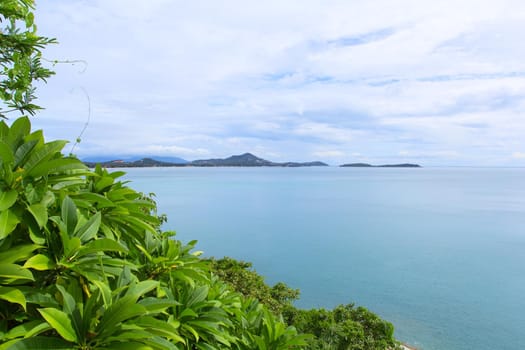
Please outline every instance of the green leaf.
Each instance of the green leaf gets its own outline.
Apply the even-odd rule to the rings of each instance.
[[[139,297],[140,297],[158,287],[160,283],[159,281],[150,280],[146,280],[131,285],[126,294],[127,295],[134,297],[136,301]]]
[[[62,220],[66,226],[66,230],[69,236],[73,236],[78,220],[77,213],[77,209],[73,201],[70,197],[66,196],[62,202],[61,215]]]
[[[127,252],[126,248],[116,241],[111,239],[104,238],[102,239],[95,240],[81,247],[80,248],[76,258],[78,258],[89,254],[101,252],[110,251]]]
[[[31,256],[34,250],[41,248],[41,246],[32,244],[27,244],[25,245],[18,245],[14,247],[10,247],[8,250],[0,252],[0,263],[14,263],[18,261],[25,260]]]
[[[66,258],[70,258],[76,254],[79,250],[81,247],[81,242],[79,238],[78,237],[74,237],[70,239],[64,240],[64,238],[68,238],[63,236],[63,240],[64,254]]]
[[[56,140],[45,144],[40,148],[32,153],[26,163],[25,161],[24,167],[27,173],[30,174],[34,167],[48,160],[54,156],[58,152],[63,149],[67,141],[60,140]]]
[[[0,213],[0,239],[2,239],[8,236],[16,227],[20,221],[18,217],[10,210],[5,210]]]
[[[31,171],[27,174],[36,178],[50,174],[65,172],[69,170],[82,170],[88,168],[79,161],[80,160],[69,158],[58,158],[43,162],[34,167]]]
[[[73,350],[77,349],[69,343],[61,339],[54,337],[49,337],[37,336],[35,337],[27,338],[16,341],[12,341],[9,346],[4,349],[10,350],[61,350]]]
[[[155,348],[155,349],[164,350],[178,350],[179,348],[174,344],[163,338],[158,336],[154,336],[154,337],[143,339],[144,343],[148,344]]]
[[[101,214],[102,213],[98,212],[94,215],[83,225],[75,232],[75,236],[79,237],[82,242],[86,242],[90,240],[95,237],[98,232],[101,222]]]
[[[18,145],[22,140],[26,136],[29,134],[31,126],[29,118],[25,117],[20,117],[14,121],[10,128],[10,131],[8,137],[8,142],[10,143],[13,150],[18,147]]]
[[[38,226],[38,224],[34,223],[30,223],[28,222],[29,235],[32,242],[36,244],[43,245],[47,242],[45,238],[44,233]]]
[[[0,192],[0,211],[3,211],[10,208],[16,201],[18,196],[18,192],[16,190],[12,189],[12,190]]]
[[[32,275],[31,271],[16,264],[0,264],[0,283],[4,278],[7,282],[22,281],[34,281],[33,275]]]
[[[75,333],[78,337],[81,342],[84,340],[84,332],[83,334],[84,327],[82,317],[80,311],[77,307],[76,303],[77,299],[80,303],[82,299],[82,292],[79,291],[80,295],[76,295],[75,294],[76,298],[65,290],[65,288],[60,285],[56,285],[57,289],[59,290],[62,295],[63,303],[63,309],[66,314],[70,316]]]
[[[134,321],[135,324],[148,331],[157,335],[165,337],[175,341],[184,343],[184,339],[180,336],[177,329],[165,321],[156,319],[152,317],[142,317]]]
[[[101,337],[112,333],[121,322],[135,317],[143,315],[146,313],[146,309],[141,305],[136,304],[136,299],[129,296],[127,296],[120,299],[109,307],[104,314],[100,322],[97,327],[97,333],[99,333]]]
[[[27,337],[36,335],[35,330],[39,331],[52,328],[46,322],[39,320],[34,320],[22,324],[17,326],[13,328],[6,334],[5,333],[4,339],[12,339],[22,337]]]
[[[13,152],[11,148],[8,144],[3,141],[0,141],[0,163],[9,164],[13,162],[14,161],[14,157]]]
[[[43,309],[37,309],[40,313],[49,324],[66,340],[72,342],[77,342],[77,336],[73,328],[71,320],[66,313],[60,310],[53,308],[45,308]]]
[[[34,149],[38,142],[37,140],[30,140],[32,141],[27,141],[22,144],[18,148],[15,152],[14,157],[14,166],[15,168],[22,167],[22,164],[24,160],[28,157],[32,150]]]
[[[156,350],[156,349],[150,346],[137,342],[131,342],[125,341],[127,342],[114,342],[110,344],[110,347],[104,348],[99,348],[102,350]]]
[[[209,291],[209,287],[205,285],[202,286],[197,288],[196,288],[191,295],[191,296],[187,302],[187,305],[190,306],[194,305],[194,304],[205,300],[207,295]]]
[[[25,268],[31,268],[35,270],[42,271],[49,270],[55,268],[56,264],[48,257],[42,254],[38,254],[28,259],[24,265]]]
[[[101,178],[95,183],[95,191],[100,192],[113,184],[114,180],[113,178],[108,176],[105,176]]]
[[[15,303],[21,305],[24,309],[25,311],[26,307],[26,300],[24,294],[17,288],[0,286],[0,299],[2,299],[7,301],[11,303]]]
[[[178,301],[174,300],[165,299],[161,299],[149,297],[143,299],[139,301],[139,304],[144,306],[148,312],[154,313],[163,311],[168,308],[171,307],[181,305]]]
[[[36,221],[40,229],[41,228],[47,223],[48,219],[48,215],[47,208],[43,205],[39,203],[35,204],[33,204],[29,206],[28,207],[29,212],[32,214]]]

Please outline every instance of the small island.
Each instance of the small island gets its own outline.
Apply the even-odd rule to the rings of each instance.
[[[162,161],[151,158],[143,158],[139,160],[115,160],[100,162],[85,161],[84,163],[89,167],[95,167],[97,163],[106,168],[123,168],[146,167],[303,167],[324,166],[328,166],[328,164],[318,161],[304,162],[281,162],[283,163],[269,161],[258,157],[250,153],[245,153],[240,155],[234,155],[227,158],[205,159],[188,162],[176,162]]]
[[[394,168],[421,168],[421,166],[417,164],[406,163],[398,164],[391,164],[377,165],[373,165],[366,163],[348,163],[350,164],[344,164],[339,166],[342,167],[363,167]]]

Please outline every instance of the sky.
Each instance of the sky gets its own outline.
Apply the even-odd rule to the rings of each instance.
[[[189,160],[227,156],[248,152],[273,161],[324,161],[332,165],[365,161],[374,164],[409,162],[430,166],[525,166],[525,0],[365,0],[324,1],[294,0],[243,1],[107,0],[37,0],[36,22],[41,35],[58,38],[59,44],[46,49],[44,56],[47,60],[72,61],[54,65],[56,75],[38,89],[39,103],[46,109],[33,119],[33,126],[44,129],[47,139],[70,139],[69,150],[87,122],[87,127],[74,151],[80,158],[135,154],[182,157]]]

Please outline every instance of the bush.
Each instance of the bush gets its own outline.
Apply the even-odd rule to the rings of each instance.
[[[42,130],[31,132],[29,120],[24,117],[16,120],[10,127],[4,122],[0,124],[0,349],[290,349],[304,346],[308,337],[298,334],[293,327],[287,327],[257,301],[234,292],[210,272],[208,263],[198,257],[199,252],[192,252],[195,242],[185,245],[174,239],[172,232],[161,232],[155,204],[152,200],[126,186],[120,179],[122,172],[111,173],[99,167],[91,171],[75,158],[63,156],[60,152],[65,141],[44,142]]]

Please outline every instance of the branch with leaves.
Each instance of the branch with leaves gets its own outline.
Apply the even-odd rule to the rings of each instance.
[[[45,81],[55,73],[42,65],[42,51],[47,45],[56,43],[55,39],[37,35],[33,12],[35,4],[30,0],[1,0],[0,6],[0,118],[7,119],[7,113],[17,112],[24,114],[34,115],[41,107],[34,103],[36,99],[34,83],[38,81]]]

